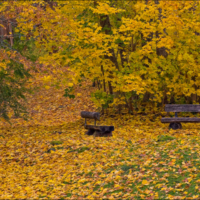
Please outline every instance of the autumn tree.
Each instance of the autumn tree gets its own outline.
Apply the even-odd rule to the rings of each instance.
[[[0,117],[2,117],[6,120],[9,120],[11,109],[14,113],[14,117],[22,117],[27,120],[27,112],[22,100],[26,100],[24,94],[29,91],[25,86],[27,79],[30,75],[27,69],[25,69],[23,63],[19,61],[17,57],[17,53],[12,52],[12,56],[10,50],[0,49],[0,57],[1,61],[0,70]]]
[[[28,116],[28,113],[24,105],[25,101],[25,94],[31,91],[24,86],[30,76],[29,69],[30,68],[27,64],[26,60],[21,54],[21,50],[26,44],[20,43],[23,41],[19,38],[23,35],[17,34],[19,33],[14,33],[14,29],[16,25],[15,15],[10,15],[9,11],[10,7],[6,7],[5,10],[6,12],[2,13],[0,20],[0,32],[1,36],[0,45],[0,58],[1,62],[0,67],[0,117],[10,122],[10,118],[13,113],[15,117],[21,117],[27,120]],[[13,44],[13,37],[15,34],[15,40]],[[17,15],[17,9],[16,12]]]

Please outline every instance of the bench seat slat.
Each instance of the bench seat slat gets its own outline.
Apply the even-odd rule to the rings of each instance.
[[[187,117],[173,117],[171,118],[161,118],[161,122],[164,123],[179,122],[184,122],[188,123],[186,122],[191,123],[189,122],[194,123],[196,122],[196,123],[200,122],[200,118],[194,117],[193,118]]]
[[[186,104],[166,104],[165,107],[165,111],[168,112],[200,112],[200,105]]]
[[[94,112],[82,111],[81,113],[81,117],[84,118],[88,118],[98,120],[100,120],[100,113],[96,112]]]

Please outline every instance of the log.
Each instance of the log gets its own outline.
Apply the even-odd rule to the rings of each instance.
[[[85,129],[95,130],[103,132],[109,132],[114,131],[114,126],[101,126],[89,125],[85,125]]]
[[[165,107],[165,111],[168,112],[200,112],[200,105],[186,104],[166,104]]]
[[[112,132],[107,132],[95,131],[93,135],[95,137],[111,137],[112,136]]]
[[[90,129],[86,132],[86,135],[93,135],[95,131],[96,130]]]
[[[100,113],[96,112],[94,112],[82,111],[81,113],[81,117],[84,118],[88,118],[98,120],[100,120]]]
[[[180,122],[191,123],[199,123],[200,122],[200,118],[194,117],[195,118],[185,117],[173,117],[171,118],[162,118],[161,121],[163,123]]]

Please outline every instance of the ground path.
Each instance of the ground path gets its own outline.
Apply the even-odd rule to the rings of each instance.
[[[83,127],[84,120],[80,118],[80,111],[83,110],[95,111],[95,107],[90,99],[90,93],[93,89],[90,82],[85,82],[82,89],[77,87],[75,93],[80,95],[75,99],[70,99],[63,97],[65,87],[58,89],[53,87],[49,89],[41,88],[32,95],[28,96],[28,101],[27,106],[32,118],[30,121],[26,122],[20,119],[12,119],[13,126],[1,122],[0,137],[0,199],[11,199],[44,198],[48,197],[52,199],[69,198],[83,198],[87,199],[96,198],[147,198],[152,199],[159,198],[163,199],[168,198],[173,198],[189,197],[198,198],[200,177],[200,162],[199,158],[200,150],[199,146],[200,142],[199,138],[200,126],[195,124],[183,125],[183,130],[169,131],[166,124],[161,124],[159,119],[153,119],[152,116],[120,115],[113,117],[102,117],[101,124],[115,125],[115,130],[112,137],[108,138],[95,138],[92,136],[87,136]],[[36,79],[37,84],[40,85],[39,79]]]

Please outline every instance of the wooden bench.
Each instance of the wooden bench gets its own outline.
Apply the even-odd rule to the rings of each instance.
[[[85,122],[84,126],[86,130],[87,129],[89,130],[85,133],[88,135],[101,136],[112,136],[112,131],[114,131],[114,126],[97,126],[96,124],[96,120],[98,120],[99,122],[100,118],[100,113],[96,112],[94,112],[82,111],[81,113],[81,117],[84,118],[85,118]],[[95,121],[94,120],[94,125],[87,125],[87,119],[94,119]]]
[[[175,112],[175,117],[169,118],[162,118],[161,121],[163,123],[170,123],[169,128],[171,128],[175,130],[177,129],[181,129],[182,127],[181,122],[188,123],[198,123],[200,122],[200,118],[196,117],[178,117],[178,112],[200,112],[200,105],[186,104],[166,104],[165,107],[165,111],[168,112]]]

